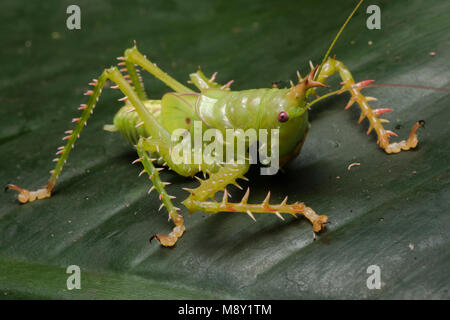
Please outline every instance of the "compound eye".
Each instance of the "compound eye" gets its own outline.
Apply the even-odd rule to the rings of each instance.
[[[284,111],[283,111],[279,113],[278,116],[278,121],[280,122],[284,122],[288,121],[289,117],[288,113]]]

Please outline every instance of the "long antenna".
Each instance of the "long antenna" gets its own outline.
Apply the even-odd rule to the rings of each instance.
[[[315,79],[316,79],[318,75],[319,75],[323,65],[326,61],[327,60],[330,53],[341,34],[353,16],[356,12],[360,5],[362,4],[363,0],[360,0],[359,2],[348,17],[345,22],[342,26],[337,34],[334,39],[327,51],[315,75]]]
[[[417,89],[430,90],[434,91],[450,93],[450,89],[444,88],[439,88],[427,86],[420,85],[400,84],[372,84],[367,87],[391,87],[410,88]]]

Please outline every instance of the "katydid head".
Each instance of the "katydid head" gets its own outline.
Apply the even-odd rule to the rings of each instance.
[[[291,89],[282,89],[274,88],[273,95],[270,99],[266,100],[266,104],[264,110],[264,116],[260,118],[259,129],[278,129],[279,147],[279,154],[281,159],[288,157],[299,150],[309,127],[308,121],[306,100],[307,96],[307,91],[315,87],[326,87],[326,85],[320,82],[314,80],[318,66],[311,70],[310,74],[302,79],[299,75],[299,81],[297,85],[292,85]]]
[[[276,119],[266,120],[264,124],[268,127],[278,127],[280,131],[280,140],[284,138],[291,142],[295,143],[294,148],[291,143],[284,143],[286,150],[280,150],[280,156],[291,150],[299,150],[299,146],[303,140],[308,121],[307,120],[307,91],[315,87],[327,87],[326,85],[315,80],[320,72],[324,64],[327,60],[336,42],[347,25],[364,0],[360,0],[342,26],[326,52],[321,64],[312,69],[309,75],[302,79],[298,73],[299,80],[298,84],[290,88],[283,98],[283,102],[278,105],[276,112]],[[278,88],[275,84],[274,88]]]
[[[298,72],[299,81],[297,85],[292,85],[290,89],[287,92],[284,97],[284,103],[279,105],[280,108],[277,107],[276,122],[274,118],[273,120],[278,126],[282,127],[282,124],[299,117],[304,114],[307,108],[306,97],[307,99],[307,91],[315,87],[328,87],[328,86],[320,82],[314,80],[319,66],[314,67],[308,76],[302,79]]]
[[[302,79],[299,73],[298,74],[299,81],[297,85],[292,85],[283,98],[283,103],[279,104],[277,110],[275,110],[276,115],[276,119],[272,119],[276,126],[283,127],[283,124],[293,120],[303,115],[307,109],[307,105],[306,101],[307,95],[307,91],[315,87],[328,87],[328,86],[320,82],[314,80],[319,66],[314,67],[308,76]],[[274,117],[274,114],[271,115]]]

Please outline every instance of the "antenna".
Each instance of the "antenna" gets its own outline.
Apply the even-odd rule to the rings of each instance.
[[[391,87],[410,88],[417,89],[430,90],[434,91],[450,93],[450,89],[443,88],[439,88],[427,86],[420,85],[400,84],[372,84],[367,87]]]
[[[360,5],[362,4],[363,0],[360,0],[359,2],[348,17],[345,22],[342,26],[332,42],[325,55],[315,75],[315,80],[318,75],[319,75],[323,65],[326,61],[330,53],[341,34],[353,16],[356,12]]]

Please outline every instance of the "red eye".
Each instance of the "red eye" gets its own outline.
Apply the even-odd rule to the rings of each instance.
[[[278,116],[278,121],[280,122],[284,122],[288,121],[289,117],[288,113],[284,111],[283,111],[279,113]]]

